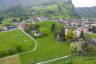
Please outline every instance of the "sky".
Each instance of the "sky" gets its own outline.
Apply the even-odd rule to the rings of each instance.
[[[75,7],[89,7],[96,6],[96,0],[72,0],[73,3]]]

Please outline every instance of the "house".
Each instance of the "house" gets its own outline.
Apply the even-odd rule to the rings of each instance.
[[[22,28],[23,29],[27,27],[29,25],[27,24],[22,22],[22,23],[19,24],[19,28]]]
[[[2,27],[3,30],[6,31],[8,30],[7,27]]]
[[[31,31],[33,32],[35,37],[41,36],[42,35],[38,30],[34,29]]]
[[[12,23],[17,26],[19,26],[20,22],[18,21],[13,20]]]
[[[41,33],[37,31],[34,33],[34,36],[39,37],[37,36],[41,36]]]

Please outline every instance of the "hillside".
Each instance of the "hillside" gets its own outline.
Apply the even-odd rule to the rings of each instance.
[[[63,0],[0,0],[0,7],[7,7],[19,4],[23,5],[23,7],[30,7],[39,6],[45,4],[49,5],[55,3],[62,1]],[[26,4],[26,5],[25,6],[25,4]]]
[[[0,0],[0,6],[3,7],[7,7],[19,4],[23,4],[22,5],[26,4],[26,6],[30,5],[31,3],[33,5],[37,5],[37,3],[34,3],[37,1],[39,5],[39,1],[41,4],[42,1],[47,1],[45,0]],[[40,1],[41,1],[41,2],[40,2]]]
[[[34,8],[30,9],[30,12],[33,14],[30,14],[36,17],[36,15],[39,16],[37,15],[41,16],[45,16],[58,18],[62,18],[66,17],[69,18],[74,17],[75,13],[74,11],[74,7],[72,3],[73,2],[67,1],[61,1],[55,4],[48,5],[46,6],[47,5],[36,7],[32,7]],[[35,15],[35,13],[36,13],[36,14]]]
[[[21,63],[24,64],[38,64],[36,63],[40,64],[37,62],[40,62],[52,59],[62,56],[64,56],[70,54],[70,46],[69,42],[61,42],[57,41],[54,39],[54,35],[51,31],[50,28],[51,30],[51,25],[54,24],[56,24],[56,26],[59,30],[60,29],[64,26],[63,25],[57,22],[49,21],[41,21],[43,22],[39,22],[36,24],[40,26],[40,32],[45,32],[43,33],[47,34],[41,37],[37,38],[36,39],[38,43],[38,46],[35,52],[26,54],[23,54],[19,57],[21,57]]]
[[[0,3],[3,3],[1,4],[0,5],[1,6],[0,13],[1,18],[2,17],[6,17],[4,18],[8,17],[6,18],[11,17],[20,17],[24,16],[25,18],[25,16],[29,17],[27,16],[35,17],[39,17],[37,16],[42,17],[50,17],[63,18],[67,17],[68,18],[76,17],[77,15],[74,11],[74,7],[71,0],[2,0],[4,1],[0,1]],[[5,8],[2,8],[3,7]]]
[[[94,7],[86,7],[80,8],[76,8],[76,12],[83,18],[96,18],[96,6]]]

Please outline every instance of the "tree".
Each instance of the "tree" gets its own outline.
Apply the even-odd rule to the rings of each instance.
[[[21,52],[22,50],[23,49],[19,46],[17,46],[16,49],[17,52]]]
[[[75,30],[72,28],[71,28],[67,30],[66,39],[69,40],[75,40],[77,35],[76,34]]]
[[[82,43],[82,53],[85,55],[89,54],[88,53],[88,43],[86,42],[84,43]]]
[[[58,31],[54,32],[54,38],[57,38],[58,32],[56,32]]]
[[[71,51],[72,55],[76,55],[77,53],[77,48],[75,47],[71,49]]]
[[[4,51],[0,51],[0,57],[3,57],[7,55],[8,54]]]
[[[39,30],[40,26],[38,25],[34,25],[32,29]]]
[[[2,24],[3,18],[0,18],[0,24]]]
[[[17,19],[13,18],[12,21],[17,21]]]
[[[81,30],[80,37],[81,38],[85,39],[84,38],[84,34],[83,30]]]
[[[96,55],[96,48],[91,45],[88,46],[89,54],[90,55]]]
[[[65,35],[65,27],[63,28],[61,28],[61,30],[59,34],[60,38],[61,41],[65,41],[66,40]]]
[[[25,32],[30,33],[31,29],[32,31],[33,25],[31,24],[26,27],[24,29]]]
[[[20,18],[20,22],[24,21],[22,20],[24,19]]]
[[[9,55],[14,54],[15,51],[13,49],[9,48],[8,51],[8,53]]]
[[[54,32],[56,30],[56,26],[57,25],[53,24],[51,26],[51,32]]]

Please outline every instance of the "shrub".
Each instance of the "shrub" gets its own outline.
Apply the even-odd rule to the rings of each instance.
[[[4,51],[0,51],[0,57],[3,57],[7,55],[8,54]]]
[[[17,52],[22,52],[22,48],[19,46],[17,46],[16,49]]]
[[[9,48],[8,51],[9,56],[10,55],[15,53],[15,51],[13,49]]]

